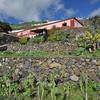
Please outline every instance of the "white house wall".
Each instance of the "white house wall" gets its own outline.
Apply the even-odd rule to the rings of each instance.
[[[77,21],[75,21],[75,27],[84,27]]]

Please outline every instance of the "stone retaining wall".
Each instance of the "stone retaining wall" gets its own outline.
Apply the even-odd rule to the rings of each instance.
[[[7,73],[11,73],[12,70],[13,73],[12,74],[13,78],[14,76],[16,81],[17,79],[21,79],[25,78],[30,72],[33,72],[37,74],[38,75],[36,75],[38,79],[42,79],[43,77],[48,75],[49,73],[53,73],[58,74],[61,79],[68,80],[70,78],[75,81],[77,81],[81,75],[82,73],[87,74],[89,78],[96,81],[100,81],[100,59],[98,58],[62,58],[58,57],[60,58],[0,58],[0,76],[1,76]]]
[[[56,42],[53,43],[47,42],[45,43],[38,44],[34,43],[28,43],[24,45],[22,45],[19,43],[12,43],[8,45],[7,51],[29,51],[38,50],[51,51],[59,51],[57,50],[61,51],[68,50],[70,51],[75,49],[76,47],[75,43],[70,43],[66,42],[62,43],[64,42],[58,42],[54,43]]]

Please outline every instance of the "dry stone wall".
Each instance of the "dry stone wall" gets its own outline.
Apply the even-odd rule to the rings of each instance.
[[[30,72],[34,72],[36,74],[37,78],[38,79],[42,79],[47,76],[49,75],[47,74],[53,73],[59,76],[59,77],[62,81],[66,81],[70,79],[74,81],[78,81],[80,77],[83,74],[81,73],[87,74],[89,78],[96,81],[100,81],[100,59],[98,58],[73,58],[75,57],[71,58],[59,58],[61,57],[57,58],[8,58],[4,57],[6,58],[1,57],[0,60],[0,76],[1,76],[7,73],[12,74],[12,76],[14,80],[21,80],[27,76]]]

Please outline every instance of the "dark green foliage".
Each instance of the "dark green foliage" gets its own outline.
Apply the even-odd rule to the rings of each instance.
[[[49,31],[45,34],[36,36],[37,37],[31,38],[29,42],[32,43],[41,43],[49,41],[54,42],[61,41],[65,42],[68,41],[68,40],[70,36],[69,32],[68,32],[65,30],[57,29],[55,28]]]
[[[22,37],[19,39],[19,43],[23,45],[27,44],[28,40],[29,40],[28,37]]]
[[[0,45],[7,44],[13,42],[18,42],[18,40],[19,38],[12,35],[6,34],[2,34],[2,36],[0,36]]]
[[[44,35],[42,36],[37,36],[31,39],[30,38],[30,42],[35,43],[41,43],[45,42],[45,38]]]
[[[4,32],[8,33],[8,31],[12,31],[12,29],[8,23],[2,22],[0,20],[0,32]]]
[[[49,30],[48,37],[48,41],[53,41],[51,42],[58,41],[67,41],[70,35],[69,33],[64,30],[54,28],[54,30],[53,28],[50,32]]]

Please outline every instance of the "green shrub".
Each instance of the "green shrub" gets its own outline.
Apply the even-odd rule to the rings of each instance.
[[[69,33],[64,30],[58,29],[53,29],[49,32],[48,37],[48,41],[53,41],[51,42],[58,41],[67,41],[69,37]]]
[[[19,40],[20,44],[23,44],[21,45],[26,44],[27,44],[28,40],[28,37],[21,37]]]
[[[33,38],[32,37],[31,42],[36,43],[41,43],[45,41],[44,36],[37,36]]]

